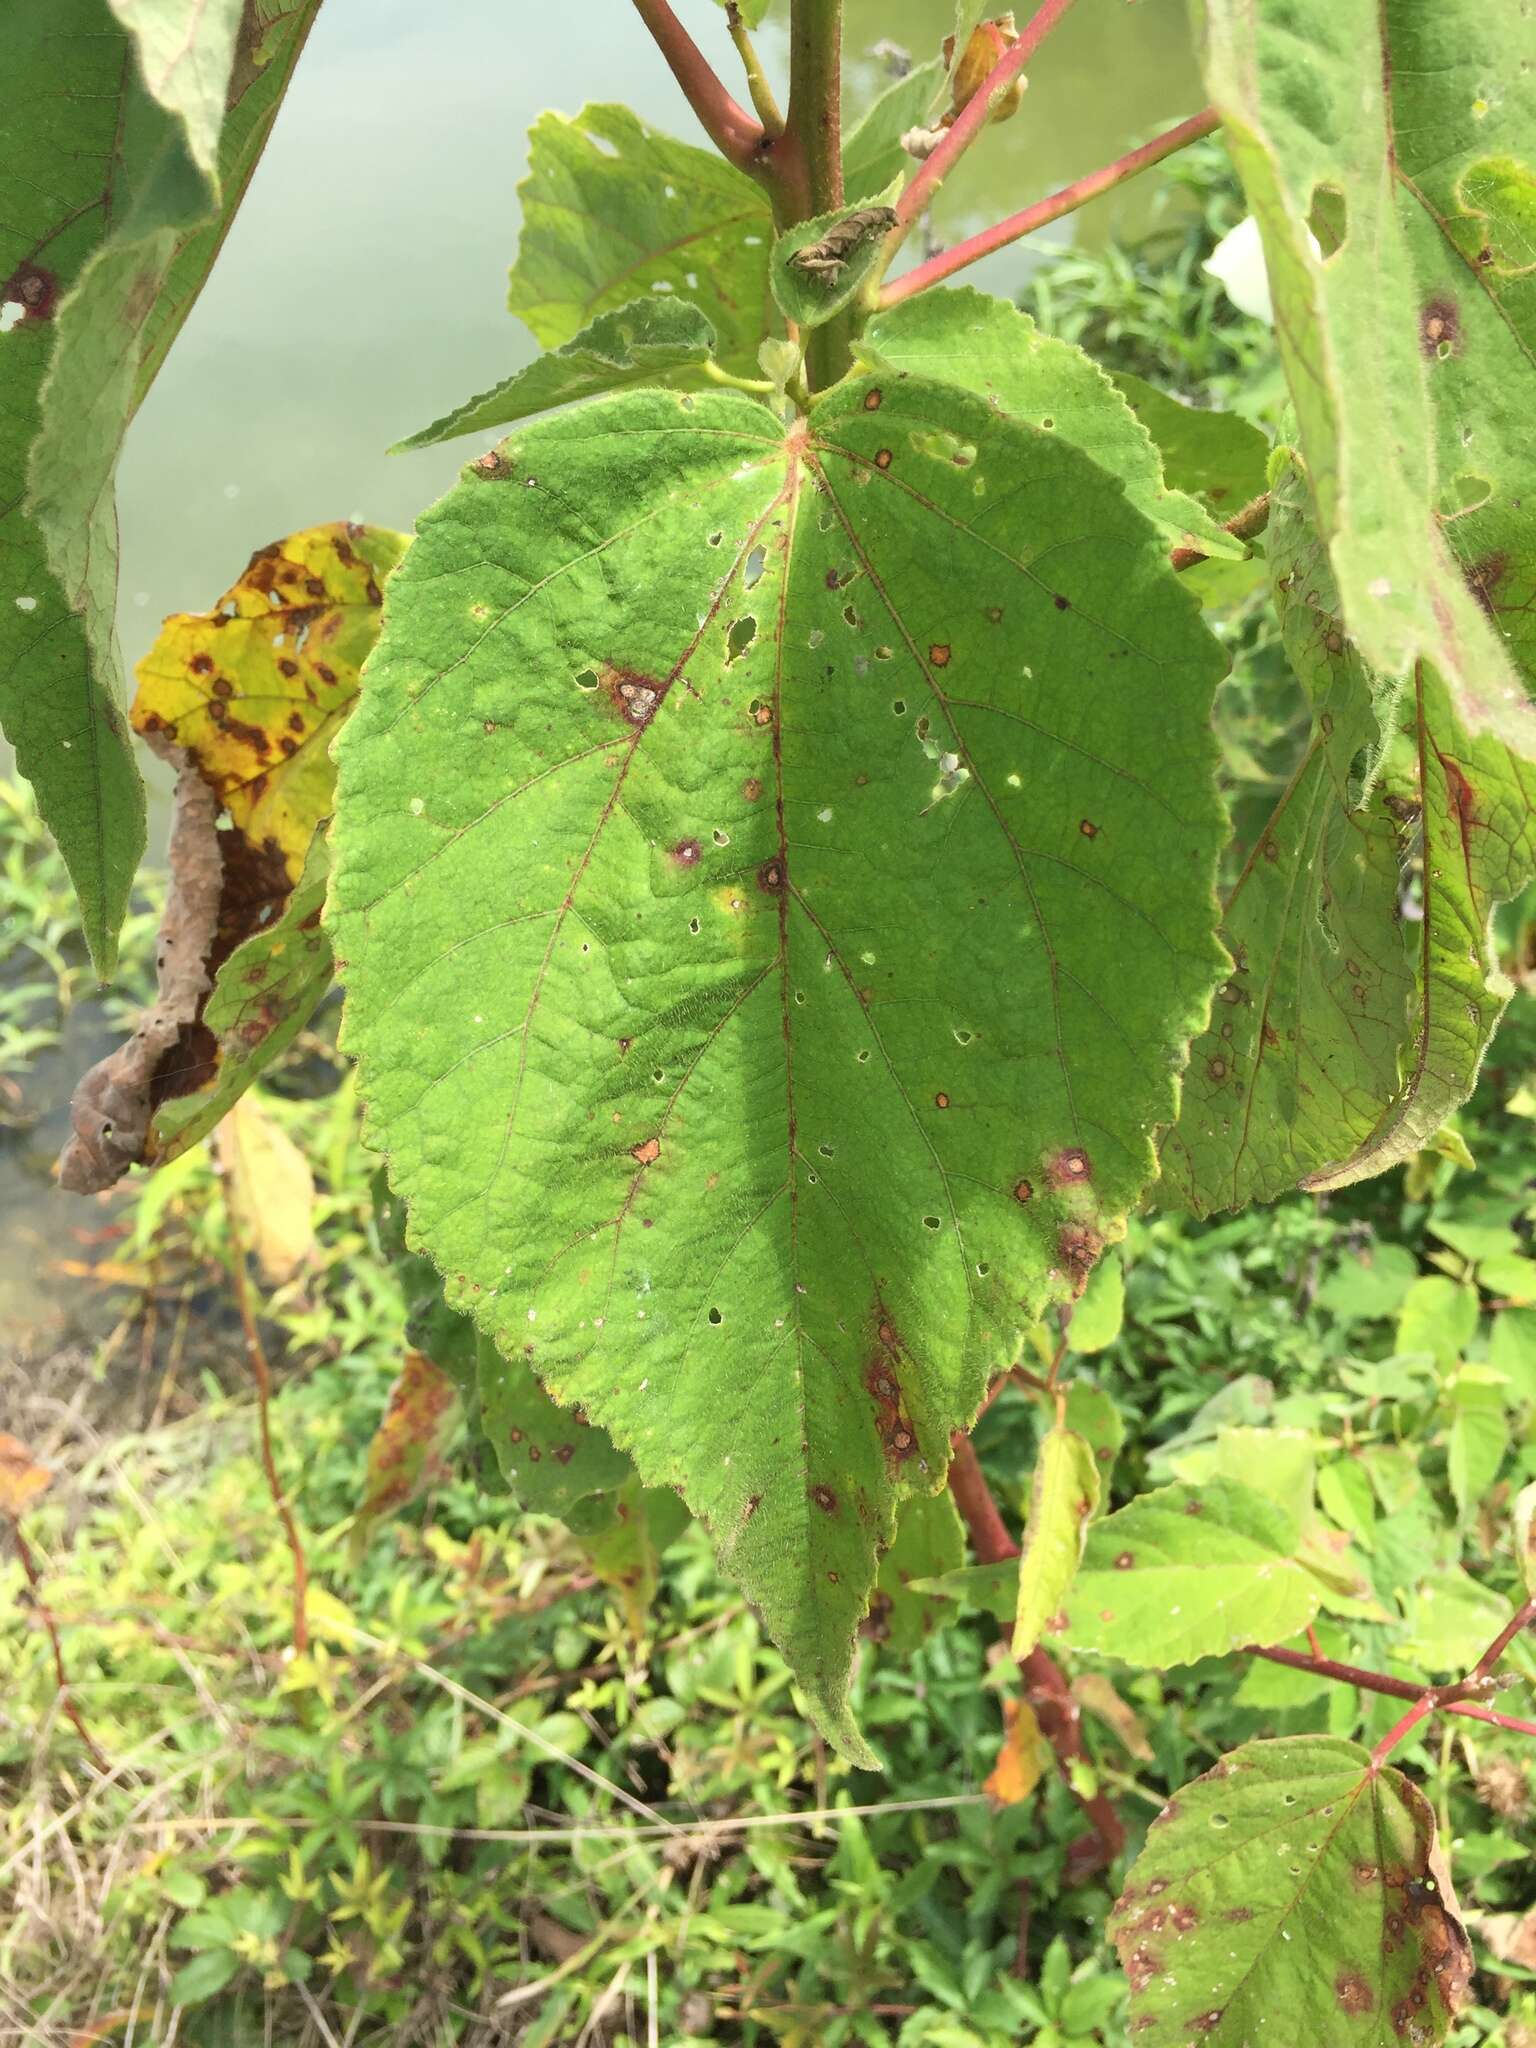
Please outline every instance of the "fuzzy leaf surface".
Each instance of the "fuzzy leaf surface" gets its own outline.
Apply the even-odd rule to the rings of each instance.
[[[142,83],[157,104],[180,119],[191,158],[206,177],[217,179],[218,145],[226,107],[226,98],[243,9],[243,0],[107,0],[113,16],[133,38]]]
[[[1013,306],[968,286],[925,292],[876,315],[855,346],[868,367],[952,382],[987,397],[1002,411],[1062,436],[1123,482],[1128,499],[1176,543],[1196,546],[1213,557],[1240,558],[1246,551],[1193,496],[1167,488],[1155,440],[1110,377],[1077,345],[1040,332],[1032,320]]]
[[[1536,466],[1527,424],[1536,387],[1536,263],[1531,234],[1536,72],[1513,59],[1511,39],[1530,41],[1524,22],[1466,0],[1426,8],[1416,0],[1195,0],[1205,79],[1262,235],[1281,351],[1299,422],[1318,524],[1333,563],[1344,612],[1365,659],[1384,676],[1402,678],[1423,662],[1472,733],[1494,732],[1529,758],[1536,750],[1536,717],[1505,639],[1505,613],[1527,604],[1536,559]],[[1308,231],[1317,213],[1327,215],[1326,258]]]
[[[674,298],[652,297],[634,301],[614,312],[602,314],[571,341],[541,357],[396,445],[395,453],[431,445],[461,435],[503,426],[554,407],[636,384],[697,384],[699,367],[713,357],[715,332],[697,306]]]
[[[626,393],[531,426],[475,465],[424,521],[396,580],[359,710],[343,735],[331,920],[372,1133],[455,1302],[632,1455],[645,1483],[679,1486],[768,1620],[819,1717],[850,1754],[867,1755],[844,1704],[851,1646],[902,1498],[935,1489],[996,1357],[1042,1306],[1075,1294],[1152,1171],[1151,1131],[1173,1113],[1179,1052],[1219,973],[1211,879],[1219,835],[1207,717],[1220,659],[1150,526],[1080,451],[953,388],[891,378],[850,382],[794,427],[738,394]]]
[[[699,307],[714,330],[723,367],[756,378],[758,342],[779,327],[768,279],[772,219],[764,190],[717,155],[652,130],[622,105],[592,105],[573,119],[547,112],[530,131],[529,173],[518,189],[523,211],[518,256],[510,277],[508,305],[546,349],[567,344],[600,315],[661,291]]]
[[[1412,1782],[1391,1767],[1375,1770],[1366,1751],[1348,1740],[1312,1735],[1246,1743],[1177,1794],[1155,1821],[1109,1924],[1131,1987],[1132,2037],[1146,2048],[1245,2048],[1272,2033],[1281,2014],[1286,2039],[1363,2048],[1428,2048],[1444,2039],[1471,1976],[1471,1952],[1437,1841],[1433,1809]]]

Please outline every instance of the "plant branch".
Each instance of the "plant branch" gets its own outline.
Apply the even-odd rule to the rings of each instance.
[[[1252,500],[1224,523],[1224,530],[1241,540],[1249,541],[1267,528],[1271,507],[1270,493],[1265,492]],[[1177,573],[1208,559],[1204,551],[1191,547],[1180,546],[1170,552],[1170,564]]]
[[[936,190],[985,125],[995,98],[1012,84],[1046,37],[1068,11],[1074,0],[1042,0],[1042,4],[951,124],[942,142],[921,166],[897,203],[898,227],[892,237],[891,251],[898,247],[901,237],[927,206]]]
[[[248,1360],[256,1386],[261,1457],[271,1497],[284,1530],[293,1561],[293,1648],[300,1655],[308,1649],[307,1599],[308,1569],[303,1543],[276,1468],[270,1424],[271,1375],[251,1303],[243,1235],[232,1196],[225,1203],[227,1225],[231,1241],[231,1270]]]
[[[762,125],[734,99],[666,0],[632,0],[637,12],[655,41],[696,116],[719,152],[739,169],[754,175],[764,175],[763,152],[767,138]]]
[[[1417,1703],[1425,1698],[1425,1690],[1413,1682],[1324,1657],[1291,1650],[1249,1644],[1243,1653],[1378,1694]],[[1536,1737],[1536,1723],[1492,1710],[1465,1697],[1462,1689],[1471,1686],[1486,1690],[1486,1675],[1474,1677],[1437,1690],[1432,1709],[1454,1713],[1521,1734]]]
[[[17,1517],[11,1516],[9,1520],[18,1556],[32,1594],[36,1612],[50,1640],[59,1703],[96,1767],[106,1774],[110,1769],[109,1764],[91,1735],[74,1700],[67,1673],[57,1621],[44,1596],[41,1578]]]
[[[728,0],[726,11],[728,31],[740,58],[747,78],[749,93],[765,134],[775,139],[784,133],[785,124],[770,83],[759,59],[735,0]]]
[[[1124,1847],[1125,1829],[1111,1800],[1101,1791],[1084,1792],[1079,1786],[1079,1774],[1087,1759],[1081,1733],[1081,1712],[1059,1667],[1044,1649],[1038,1646],[1018,1662],[1025,1693],[1043,1735],[1054,1752],[1059,1769],[1090,1824],[1089,1831],[1069,1846],[1066,1865],[1071,1882],[1081,1882],[1111,1865]],[[957,1508],[967,1526],[977,1558],[984,1563],[998,1563],[1019,1555],[1019,1547],[1007,1530],[968,1435],[954,1433],[948,1483]]]
[[[1149,142],[986,229],[934,255],[883,289],[879,303],[885,308],[926,289],[1001,248],[1070,213],[1219,127],[1220,119],[1214,108],[1206,108]],[[921,172],[903,196],[903,206],[921,182]],[[891,251],[899,244],[899,229],[889,238]],[[929,169],[943,153],[941,148],[924,168]]]

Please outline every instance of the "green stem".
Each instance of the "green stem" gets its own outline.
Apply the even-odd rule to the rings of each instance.
[[[785,143],[790,147],[798,174],[798,208],[793,220],[780,220],[780,230],[800,220],[837,211],[844,203],[841,152],[841,88],[840,73],[842,0],[791,0],[790,51],[790,90]],[[855,314],[851,307],[811,331],[807,338],[806,377],[811,391],[822,390],[842,377],[850,366]]]
[[[766,135],[775,139],[784,133],[785,124],[770,83],[763,68],[735,0],[728,0],[726,11],[728,31],[740,58],[747,78],[749,93]]]

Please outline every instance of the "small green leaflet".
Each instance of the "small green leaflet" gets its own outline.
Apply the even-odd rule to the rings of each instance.
[[[1211,880],[1221,832],[1207,719],[1221,660],[1153,529],[1079,450],[962,392],[915,378],[852,380],[791,426],[740,393],[626,392],[530,425],[477,464],[430,515],[386,594],[385,629],[342,742],[331,926],[371,1134],[456,1305],[632,1456],[645,1484],[680,1486],[785,1650],[820,1722],[848,1754],[868,1759],[844,1703],[852,1646],[901,1502],[940,1483],[952,1430],[973,1418],[993,1361],[1049,1301],[1074,1296],[1153,1170],[1150,1133],[1173,1114],[1179,1049],[1220,971]]]
[[[1041,333],[1031,319],[1006,302],[965,286],[928,291],[874,316],[855,345],[860,358],[869,367],[949,381],[985,396],[1005,412],[1062,436],[1123,482],[1130,501],[1178,544],[1195,546],[1213,557],[1239,559],[1247,552],[1196,499],[1167,487],[1155,441],[1106,373],[1077,345]]]
[[[1375,1767],[1365,1749],[1338,1738],[1309,1736],[1244,1744],[1176,1795],[1153,1824],[1109,1924],[1131,1987],[1131,2033],[1139,2048],[1249,2048],[1268,2039],[1320,2048],[1426,2048],[1443,2041],[1468,1985],[1473,1961],[1427,1799],[1400,1771]]]
[[[900,147],[903,134],[925,123],[947,77],[942,61],[937,58],[916,67],[881,91],[845,139],[843,152],[844,186],[847,199],[856,204],[872,201],[897,179],[915,168],[914,160]]]
[[[886,237],[897,222],[891,206],[879,204],[822,215],[803,221],[775,239],[770,270],[773,292],[785,316],[803,328],[824,323],[849,303],[876,266]]]
[[[501,427],[551,408],[636,384],[697,384],[701,366],[712,359],[716,339],[709,321],[695,305],[673,297],[642,298],[597,318],[570,341],[539,358],[393,447],[392,454],[429,446],[460,435]]]
[[[1274,1644],[1297,1634],[1317,1615],[1322,1587],[1296,1556],[1301,1535],[1291,1515],[1263,1495],[1228,1479],[1201,1486],[1172,1485],[1145,1495],[1091,1525],[1079,1570],[1055,1633],[1068,1646],[1159,1669],[1229,1652],[1247,1643]]]
[[[966,1534],[949,1492],[911,1498],[900,1511],[894,1543],[880,1560],[876,1588],[860,1633],[902,1657],[918,1649],[946,1615],[944,1598],[926,1590],[926,1582],[962,1566],[966,1551]]]
[[[1296,0],[1283,8],[1240,0],[1194,0],[1205,78],[1262,237],[1276,310],[1276,333],[1295,404],[1316,512],[1352,635],[1374,670],[1401,679],[1423,664],[1425,690],[1444,697],[1472,733],[1494,733],[1529,759],[1536,750],[1536,718],[1506,635],[1529,636],[1524,620],[1536,551],[1536,472],[1528,426],[1535,391],[1536,277],[1531,234],[1536,75],[1511,54],[1528,29],[1482,0]],[[1316,211],[1328,214],[1326,260],[1308,230]]]
[[[649,128],[622,105],[589,106],[573,119],[547,112],[530,131],[529,173],[519,187],[523,227],[509,288],[509,306],[546,349],[569,343],[604,313],[615,312],[641,297],[676,296],[698,307],[716,334],[721,365],[736,374],[756,378],[758,342],[779,326],[767,276],[773,225],[764,190],[713,152],[682,143]]]
[[[1012,1649],[1017,1659],[1034,1649],[1044,1628],[1060,1608],[1080,1563],[1087,1527],[1099,1501],[1099,1476],[1092,1449],[1070,1429],[1058,1425],[1045,1433],[1037,1458],[1021,1555]]]

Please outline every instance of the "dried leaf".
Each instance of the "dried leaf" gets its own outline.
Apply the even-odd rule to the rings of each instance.
[[[459,1416],[459,1396],[452,1379],[419,1350],[407,1349],[384,1414],[369,1446],[364,1492],[354,1527],[356,1536],[364,1535],[374,1522],[408,1504],[446,1474],[444,1453]]]
[[[1109,1728],[1130,1756],[1139,1761],[1152,1761],[1155,1754],[1141,1718],[1129,1704],[1123,1700],[1108,1677],[1098,1672],[1082,1672],[1071,1681],[1071,1692],[1080,1706]]]
[[[35,1464],[27,1447],[17,1439],[0,1432],[0,1514],[15,1522],[47,1489],[52,1481],[52,1472]]]
[[[214,611],[170,617],[140,669],[132,722],[151,747],[178,770],[170,851],[170,886],[158,944],[159,992],[128,1041],[81,1078],[71,1106],[72,1134],[59,1157],[59,1182],[74,1193],[109,1188],[131,1165],[172,1157],[213,1125],[231,1098],[296,1034],[329,982],[329,952],[316,920],[326,874],[316,835],[331,806],[334,781],[328,744],[356,698],[361,664],[377,636],[382,583],[407,543],[386,530],[336,524],[309,530],[259,551]],[[291,922],[286,915],[297,884],[305,906]],[[198,1105],[159,1116],[163,1105],[188,1098]]]
[[[996,1765],[984,1783],[984,1792],[999,1806],[1019,1804],[1028,1798],[1040,1781],[1051,1756],[1032,1708],[1027,1701],[1009,1697],[1003,1700],[1004,1734]]]
[[[268,1117],[251,1095],[236,1104],[218,1130],[220,1166],[227,1177],[228,1195],[247,1243],[265,1280],[278,1286],[297,1274],[314,1249],[313,1223],[314,1181],[306,1159],[286,1133]]]

